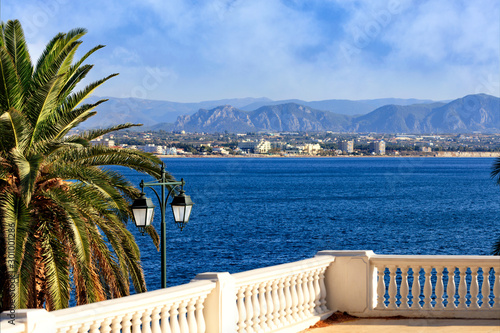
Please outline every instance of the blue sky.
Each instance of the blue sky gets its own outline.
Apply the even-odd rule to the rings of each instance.
[[[357,1],[325,0],[114,0],[94,1],[51,0],[35,1],[1,1],[1,20],[20,19],[35,59],[46,44],[56,33],[79,27],[89,29],[81,48],[83,52],[98,44],[105,44],[106,48],[96,52],[89,62],[95,64],[90,80],[95,80],[115,72],[121,73],[98,89],[95,94],[102,96],[131,97],[189,102],[227,98],[266,97],[276,100],[294,98],[306,100],[383,98],[388,97],[445,100],[476,93],[500,96],[500,0],[455,1],[451,0],[414,1],[402,0]]]

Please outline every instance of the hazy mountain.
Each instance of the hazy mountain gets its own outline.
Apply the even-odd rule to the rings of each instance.
[[[282,131],[315,131],[340,130],[348,126],[351,121],[351,117],[345,115],[341,115],[326,111],[317,110],[307,106],[300,105],[293,103],[281,104],[283,105],[265,106],[260,108],[250,113],[250,118],[254,126],[259,130]]]
[[[420,133],[422,128],[422,123],[427,116],[434,110],[432,109],[443,105],[443,103],[434,103],[432,104],[420,104],[403,106],[401,105],[385,105],[365,115],[357,117],[351,129],[356,132],[398,133]]]
[[[215,108],[210,110],[202,109],[192,115],[186,116],[180,116],[174,126],[178,130],[205,132],[241,132],[265,130],[270,131],[325,131],[395,133],[464,133],[476,131],[485,132],[500,132],[500,98],[483,94],[467,96],[447,103],[438,102],[427,104],[401,105],[385,105],[365,115],[357,116],[349,116],[315,109],[311,107],[294,103],[288,103],[277,105],[264,106],[252,111],[244,111],[228,105]]]
[[[278,105],[292,103],[310,107],[315,109],[334,112],[335,113],[354,116],[367,114],[379,107],[390,104],[403,105],[422,104],[435,103],[431,100],[430,100],[386,98],[384,99],[361,100],[357,101],[336,99],[317,101],[309,101],[311,102],[296,99],[275,101],[258,101],[248,105],[239,108],[246,111],[254,111],[261,107],[271,105]]]
[[[368,104],[376,108],[387,105],[402,105],[402,106],[418,104],[428,104],[435,103],[435,101],[431,100],[412,99],[390,98],[383,98],[379,99],[373,99],[359,100],[356,102],[361,102],[367,104]],[[450,101],[439,101],[445,103]]]
[[[226,131],[233,132],[243,132],[263,130],[276,131],[324,131],[332,129],[341,130],[350,124],[351,117],[332,113],[333,112],[316,110],[309,107],[300,105],[293,103],[289,103],[280,105],[265,106],[253,111],[243,111],[228,105],[215,108],[210,110],[200,109],[197,113],[190,115],[180,116],[175,124],[175,129],[180,130],[204,132],[221,132]]]
[[[92,103],[98,100],[108,98],[109,100],[98,107],[98,111],[96,115],[85,122],[81,127],[88,128],[99,128],[128,122],[145,124],[145,127],[153,126],[160,123],[174,123],[179,115],[191,114],[197,111],[201,108],[207,109],[226,104],[230,104],[236,107],[241,107],[250,103],[272,101],[266,98],[252,98],[228,99],[209,101],[205,101],[197,103],[182,103],[166,101],[150,100],[134,98],[121,98],[92,96],[88,98],[87,103]]]
[[[479,94],[475,95],[469,95],[451,102],[443,106],[434,109],[426,118],[422,128],[423,131],[436,133],[441,132],[457,133],[462,132],[471,132],[475,131],[484,132],[496,132],[500,133],[500,98],[498,98],[484,94]]]
[[[250,114],[246,112],[229,105],[225,105],[210,110],[202,109],[192,115],[187,115],[179,116],[174,125],[175,129],[188,131],[189,132],[222,132],[226,131],[235,132],[246,132],[253,131],[256,129],[250,118]]]

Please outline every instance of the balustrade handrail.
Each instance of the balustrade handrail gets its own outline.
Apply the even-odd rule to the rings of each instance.
[[[187,299],[198,296],[207,296],[215,287],[216,283],[211,281],[195,281],[187,284],[176,286],[144,293],[137,294],[80,306],[49,312],[56,317],[56,325],[58,328],[70,325],[76,325],[92,321],[97,321],[116,316],[136,311],[140,311],[146,308],[154,308],[159,306],[183,302]]]
[[[335,257],[326,255],[290,263],[256,269],[238,273],[232,274],[236,281],[236,286],[238,287],[246,285],[250,283],[258,283],[266,281],[271,278],[275,279],[285,277],[314,269],[328,266],[335,261]]]
[[[484,256],[462,255],[375,255],[370,257],[370,262],[374,264],[383,263],[401,263],[401,262],[414,264],[421,262],[427,264],[434,262],[445,265],[456,264],[462,265],[473,263],[473,266],[488,265],[497,264],[495,265],[500,265],[500,257],[496,256]]]

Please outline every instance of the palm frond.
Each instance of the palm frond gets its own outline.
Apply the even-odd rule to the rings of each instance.
[[[21,24],[18,20],[13,20],[7,22],[4,32],[5,46],[12,58],[17,74],[20,79],[20,83],[22,87],[22,97],[29,91],[30,80],[33,72],[33,67]]]

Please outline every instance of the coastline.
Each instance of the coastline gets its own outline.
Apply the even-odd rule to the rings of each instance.
[[[258,154],[236,155],[155,155],[161,158],[367,158],[365,157],[372,158],[500,158],[500,152],[436,152],[436,153],[425,155],[403,155],[405,156],[397,155],[346,155],[330,156],[308,155],[272,155]]]

